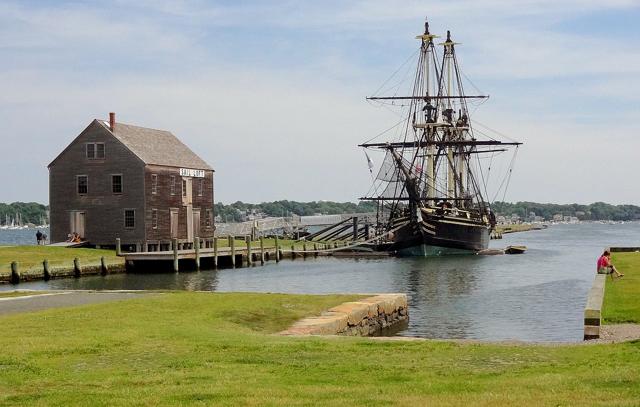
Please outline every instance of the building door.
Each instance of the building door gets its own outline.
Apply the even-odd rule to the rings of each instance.
[[[193,242],[194,238],[194,225],[193,220],[194,216],[193,209],[191,204],[189,204],[186,208],[187,219],[186,223],[187,227],[187,241],[189,242]]]
[[[194,237],[200,237],[200,209],[193,209],[193,229]]]
[[[70,234],[77,233],[81,238],[85,237],[85,211],[70,211]]]
[[[170,228],[171,238],[178,238],[178,209],[174,208],[170,209]]]

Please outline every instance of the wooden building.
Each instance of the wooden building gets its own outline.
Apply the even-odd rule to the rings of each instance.
[[[67,241],[69,235],[75,233],[92,245],[101,246],[113,246],[119,237],[123,245],[133,248],[157,249],[159,244],[165,244],[177,237],[181,243],[193,242],[194,237],[211,238],[214,232],[213,195],[213,169],[170,132],[135,126],[116,122],[114,113],[110,113],[110,121],[94,120],[49,164],[51,242]]]

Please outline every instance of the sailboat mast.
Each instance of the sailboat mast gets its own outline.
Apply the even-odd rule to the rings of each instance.
[[[433,199],[436,195],[435,180],[435,159],[436,151],[433,143],[434,139],[435,129],[427,126],[424,130],[424,135],[428,145],[426,149],[426,172],[425,177],[427,205],[435,205]],[[431,96],[431,85],[432,75],[431,77],[432,64],[435,71],[435,84],[439,82],[433,39],[438,37],[430,34],[428,22],[425,22],[425,32],[422,41],[422,46],[425,51],[424,60],[425,60],[426,96]],[[436,121],[436,108],[432,106],[429,99],[423,108],[425,123],[432,123]]]

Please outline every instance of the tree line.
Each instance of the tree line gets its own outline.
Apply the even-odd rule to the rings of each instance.
[[[524,202],[511,203],[505,202],[494,202],[491,207],[494,212],[499,215],[508,216],[515,214],[524,219],[528,218],[532,212],[537,216],[541,216],[547,220],[551,220],[557,214],[564,216],[574,216],[581,220],[608,220],[619,221],[640,220],[640,207],[633,205],[613,205],[602,202],[596,202],[588,205],[576,204],[556,204],[546,203]]]
[[[375,212],[377,203],[368,201],[362,201],[358,203],[348,202],[317,201],[303,202],[284,200],[254,204],[239,201],[229,204],[225,204],[221,202],[215,204],[215,213],[220,216],[220,222],[238,222],[246,220],[248,215],[262,213],[272,217],[307,216],[318,214],[333,214]],[[492,204],[492,209],[497,215],[510,216],[515,214],[524,219],[528,218],[532,212],[537,216],[550,220],[557,214],[564,216],[574,216],[581,220],[605,220],[624,221],[640,219],[640,207],[635,205],[613,205],[602,202],[598,202],[586,205],[578,204],[559,204],[528,202],[511,203],[498,201]],[[40,224],[43,220],[47,220],[48,206],[34,202],[16,202],[9,204],[0,202],[0,225],[4,225],[8,216],[11,220],[19,213],[23,223]]]
[[[12,219],[17,223],[18,214],[23,224],[31,223],[33,224],[40,225],[43,221],[48,223],[48,206],[34,202],[15,202],[10,204],[0,203],[0,225],[4,225],[8,222],[10,224]]]
[[[329,215],[327,214],[360,213],[373,212],[377,209],[375,202],[363,201],[358,203],[348,202],[317,201],[307,202],[281,200],[272,202],[265,202],[257,204],[246,203],[239,201],[226,205],[221,202],[215,204],[214,210],[221,222],[238,222],[246,220],[247,216],[253,213],[263,213],[272,217],[288,217],[293,215],[304,216],[309,216],[318,214]]]

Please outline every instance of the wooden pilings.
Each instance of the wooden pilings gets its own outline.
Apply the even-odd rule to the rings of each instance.
[[[229,236],[229,241],[231,253],[231,261],[232,267],[235,267],[236,259],[235,260],[236,255],[235,246],[235,240],[234,236]]]
[[[200,239],[199,237],[195,237],[194,242],[195,260],[196,270],[200,270]]]
[[[248,236],[246,238],[246,244],[247,256],[246,260],[247,266],[251,266],[252,264],[252,255],[251,238],[252,237]]]
[[[117,256],[121,256],[122,252],[121,247],[121,240],[120,238],[116,238],[116,254]]]
[[[265,260],[264,241],[264,237],[261,236],[260,239],[260,261],[261,265],[264,265]]]
[[[79,278],[81,275],[81,267],[79,258],[75,257],[73,261],[73,269],[74,277]]]
[[[49,261],[46,259],[44,259],[43,262],[43,278],[45,281],[49,281],[51,278],[51,271],[49,265]]]
[[[213,264],[214,268],[217,268],[218,266],[218,239],[214,237],[213,242],[214,255],[213,258]]]
[[[275,249],[276,253],[275,254],[275,258],[276,262],[279,262],[280,260],[280,255],[279,240],[277,236],[275,236]]]
[[[173,271],[175,272],[179,272],[179,268],[178,247],[178,240],[179,239],[175,238],[172,240],[173,260]]]
[[[21,279],[21,276],[19,271],[18,264],[18,263],[14,261],[12,262],[11,263],[11,273],[10,282],[13,284],[19,284]]]
[[[100,260],[101,264],[100,268],[101,270],[101,275],[105,276],[106,275],[108,274],[108,267],[105,260],[104,256],[102,256]]]

